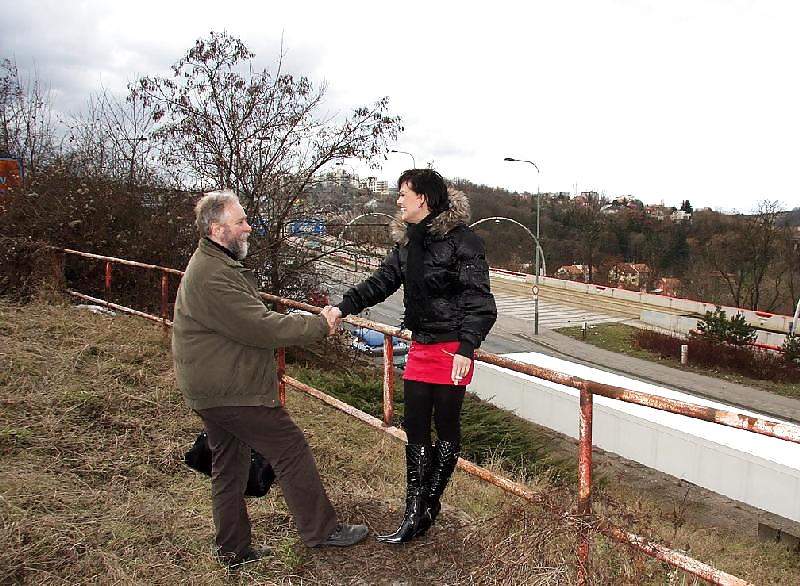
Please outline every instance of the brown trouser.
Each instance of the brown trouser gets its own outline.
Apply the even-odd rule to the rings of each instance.
[[[282,407],[249,406],[245,407],[217,407],[197,411],[204,421],[212,456],[212,500],[216,544],[222,554],[243,555],[251,545],[251,528],[244,497],[250,466],[250,447],[260,453],[271,465],[305,546],[313,547],[325,541],[336,526],[336,513],[322,485],[313,456],[303,433]]]

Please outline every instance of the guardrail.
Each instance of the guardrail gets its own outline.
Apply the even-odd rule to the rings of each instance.
[[[578,497],[574,513],[565,512],[549,502],[546,496],[462,458],[457,461],[459,468],[543,508],[549,509],[576,528],[577,585],[588,585],[588,570],[589,538],[593,531],[713,584],[732,586],[744,586],[751,583],[684,554],[605,522],[593,521],[591,510],[593,396],[598,395],[769,436],[800,444],[800,427],[782,422],[754,417],[671,399],[579,378],[478,350],[474,359],[542,379],[578,389],[580,417],[578,458]],[[376,418],[285,374],[285,349],[278,349],[278,364],[281,402],[285,404],[285,384],[289,385],[399,439],[406,441],[406,435],[402,430],[392,425],[393,407],[392,335],[409,340],[409,332],[358,317],[348,317],[346,321],[355,325],[367,327],[384,334],[384,420]],[[111,288],[111,264],[117,264],[162,272],[162,316],[155,316],[68,289],[69,295],[127,313],[162,323],[166,333],[171,324],[166,313],[169,275],[184,275],[179,270],[68,249],[55,249],[55,267],[63,267],[63,254],[69,254],[106,263],[104,286],[107,295]],[[320,308],[304,303],[261,292],[261,297],[279,307],[289,307],[319,314]]]

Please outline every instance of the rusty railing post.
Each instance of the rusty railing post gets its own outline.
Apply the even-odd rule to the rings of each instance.
[[[285,347],[281,347],[276,350],[277,365],[278,387],[279,399],[282,406],[286,406],[286,385],[285,381],[286,359],[286,352]],[[276,311],[283,313],[284,309],[280,303],[276,303],[275,308]]]
[[[52,264],[54,283],[55,288],[62,291],[66,289],[65,268],[65,260],[66,254],[62,251],[56,250],[52,250]]]
[[[163,329],[165,335],[169,334],[169,328],[167,324],[168,314],[168,299],[169,285],[168,274],[166,271],[162,271],[161,282],[161,314]]]
[[[384,413],[384,423],[387,427],[391,425],[393,414],[393,399],[394,381],[393,358],[393,342],[392,335],[384,334],[384,372],[383,391]]]
[[[286,406],[286,385],[284,376],[286,368],[286,352],[285,347],[277,348],[277,366],[279,399],[282,406]]]
[[[577,514],[579,518],[577,538],[577,586],[586,586],[588,582],[589,535],[591,508],[592,459],[593,395],[584,384],[580,389],[579,456],[579,468]]]
[[[109,301],[110,299],[111,277],[112,273],[112,265],[111,261],[106,261],[105,266],[105,277],[104,281],[105,291],[105,300]]]

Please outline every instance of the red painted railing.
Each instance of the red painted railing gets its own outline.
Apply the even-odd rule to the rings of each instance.
[[[713,584],[736,586],[744,586],[750,583],[686,555],[604,522],[593,522],[591,512],[593,397],[599,395],[613,399],[645,406],[781,439],[800,444],[800,427],[793,425],[680,401],[587,380],[484,352],[478,350],[474,359],[535,377],[575,388],[580,392],[579,462],[578,497],[575,514],[566,513],[543,495],[460,457],[458,467],[530,502],[554,512],[576,528],[577,584],[588,585],[588,569],[589,539],[592,532],[596,532]],[[406,441],[406,433],[392,425],[393,384],[392,349],[392,335],[409,340],[408,333],[387,325],[356,317],[350,317],[345,320],[354,325],[367,327],[384,334],[384,417],[382,421],[312,387],[285,375],[285,355],[282,348],[278,353],[278,370],[281,377],[281,401],[285,403],[285,384],[307,393],[395,437]],[[167,317],[168,274],[183,275],[179,270],[65,249],[56,249],[56,254],[70,254],[106,262],[105,287],[107,296],[111,286],[111,263],[161,271],[162,316],[158,317],[69,290],[70,295],[127,313],[163,323],[165,329],[172,324]],[[262,297],[279,307],[289,307],[319,314],[320,308],[296,301],[262,293]],[[54,266],[63,268],[62,259],[57,258]]]

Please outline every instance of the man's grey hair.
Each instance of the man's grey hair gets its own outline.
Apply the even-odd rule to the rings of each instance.
[[[239,199],[236,193],[230,189],[224,189],[206,193],[197,203],[195,207],[196,222],[195,223],[198,231],[201,236],[209,236],[212,223],[222,223],[225,211],[225,207],[230,203],[239,203]]]

